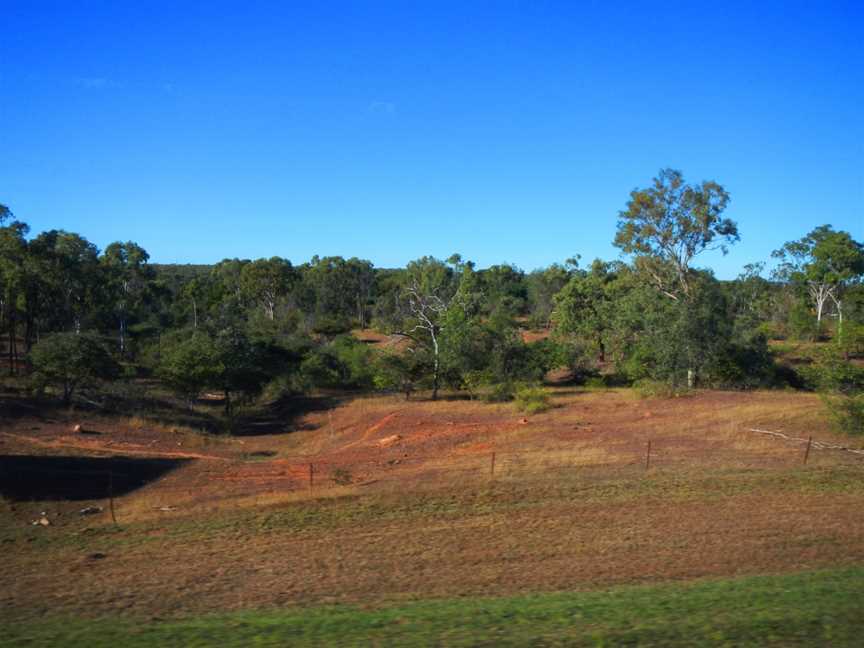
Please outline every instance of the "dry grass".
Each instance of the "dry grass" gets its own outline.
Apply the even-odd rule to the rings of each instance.
[[[79,453],[99,445],[120,453],[147,447],[162,455],[204,444],[199,457],[116,501],[121,528],[115,531],[106,512],[90,519],[76,515],[85,502],[5,502],[0,511],[0,532],[7,568],[0,577],[0,605],[32,616],[48,610],[90,615],[113,612],[152,615],[340,601],[362,602],[472,594],[500,594],[595,587],[608,584],[812,569],[860,562],[864,557],[864,484],[861,459],[841,452],[819,451],[802,467],[802,447],[747,431],[755,427],[834,441],[816,396],[784,392],[699,393],[683,398],[638,400],[622,389],[593,391],[562,387],[552,390],[553,409],[526,419],[509,405],[455,400],[406,402],[399,396],[354,398],[332,409],[305,414],[291,433],[218,440],[137,419],[93,422],[100,435],[77,441]],[[69,439],[68,430],[22,419],[3,439],[7,452],[69,452],[68,447],[50,444]],[[47,528],[30,526],[30,520],[48,508],[54,522]],[[335,484],[338,469],[350,472],[351,483]],[[652,441],[651,469],[644,468],[647,441]],[[315,465],[314,489],[308,483],[308,464]],[[378,441],[396,437],[399,441],[383,448]]]

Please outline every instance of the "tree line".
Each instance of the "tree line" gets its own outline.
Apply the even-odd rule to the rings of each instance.
[[[397,390],[407,395],[424,388],[435,398],[445,388],[492,400],[511,398],[519,385],[539,383],[551,369],[567,369],[574,380],[599,379],[609,382],[655,381],[675,387],[749,387],[791,384],[804,387],[809,378],[775,364],[769,345],[770,339],[831,340],[845,377],[832,383],[859,394],[863,382],[852,361],[864,343],[864,247],[848,233],[822,224],[773,252],[774,270],[766,274],[767,259],[747,265],[734,281],[721,281],[696,263],[710,249],[725,252],[741,238],[737,223],[725,216],[730,196],[717,182],[687,183],[680,172],[665,168],[647,187],[633,190],[618,217],[614,242],[623,258],[582,264],[578,256],[529,273],[507,263],[483,269],[456,254],[445,260],[426,256],[397,269],[376,268],[368,259],[317,256],[299,266],[284,258],[226,259],[212,266],[151,264],[147,252],[134,242],[114,242],[101,251],[80,234],[53,229],[30,238],[28,226],[0,204],[0,324],[8,373],[27,373],[59,388],[66,401],[94,379],[155,377],[191,404],[204,390],[219,390],[229,415],[235,403],[265,392],[272,397],[320,388]],[[388,336],[384,344],[368,345],[350,331],[370,328]],[[547,332],[531,342],[522,334],[528,329]]]

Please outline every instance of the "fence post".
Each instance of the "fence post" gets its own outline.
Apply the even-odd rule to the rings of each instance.
[[[309,466],[309,486],[310,490],[312,490],[314,485],[314,468],[312,463],[310,463]]]
[[[811,435],[808,439],[808,440],[803,461],[804,465],[805,463],[805,466],[808,460],[811,447],[812,443],[812,437]]]
[[[113,470],[109,470],[108,477],[109,475],[109,507],[111,515],[112,520],[115,526],[117,525],[117,521],[115,512],[114,501],[113,478]]]
[[[647,445],[646,460],[645,467],[646,471],[649,470],[650,466],[651,448],[651,441],[649,438]]]
[[[495,470],[495,466],[496,454],[493,450],[491,457],[490,474],[490,476],[494,477]]]

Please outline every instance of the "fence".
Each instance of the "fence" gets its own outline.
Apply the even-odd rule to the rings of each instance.
[[[136,517],[145,511],[180,511],[237,500],[271,498],[310,499],[354,492],[401,491],[446,487],[478,488],[491,483],[533,484],[590,485],[613,481],[625,487],[647,476],[663,474],[692,474],[716,469],[739,469],[787,470],[795,466],[849,464],[864,469],[864,451],[777,432],[752,428],[743,430],[754,443],[746,447],[687,447],[666,436],[617,446],[612,442],[574,447],[563,444],[543,448],[482,446],[475,444],[441,453],[415,453],[395,445],[376,449],[365,448],[362,453],[325,456],[283,455],[271,452],[252,452],[240,458],[201,455],[199,459],[168,457],[155,451],[152,456],[124,457],[120,447],[114,457],[0,456],[0,483],[5,484],[4,495],[15,488],[30,490],[31,499],[104,500],[103,511],[113,520]]]

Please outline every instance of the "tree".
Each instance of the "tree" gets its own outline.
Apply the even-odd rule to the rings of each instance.
[[[526,308],[528,297],[524,274],[521,270],[512,265],[499,264],[490,267],[478,273],[482,281],[486,313],[490,314],[499,311],[509,316],[515,316],[523,314]]]
[[[31,350],[31,359],[37,383],[44,385],[52,384],[61,388],[63,403],[69,404],[77,390],[85,386],[116,377],[119,372],[119,367],[97,336],[88,333],[78,334],[71,332],[53,334],[42,339]]]
[[[817,322],[821,323],[825,306],[830,301],[835,304],[841,328],[843,319],[843,291],[850,284],[859,281],[864,273],[864,246],[853,239],[849,233],[844,231],[834,231],[831,225],[821,225],[797,241],[791,241],[771,254],[781,262],[774,272],[775,278],[805,287],[815,307]]]
[[[570,280],[554,298],[555,307],[552,316],[558,334],[566,334],[579,336],[598,352],[601,363],[606,360],[606,333],[613,321],[612,312],[614,306],[609,285],[618,278],[611,265],[598,259],[593,262],[589,272],[575,272]]]
[[[722,186],[713,181],[704,181],[699,185],[687,185],[680,171],[665,169],[660,171],[650,188],[633,190],[625,210],[620,212],[614,244],[626,254],[633,255],[637,266],[663,294],[674,300],[690,296],[692,280],[691,264],[694,258],[705,251],[719,249],[725,254],[729,245],[739,240],[737,225],[731,219],[721,217],[729,202],[729,195]]]
[[[243,291],[263,307],[266,318],[273,321],[275,317],[276,307],[280,299],[284,298],[291,289],[296,280],[295,272],[290,262],[277,256],[269,259],[259,259],[243,266],[241,271],[240,280]]]
[[[40,324],[47,330],[55,329],[81,331],[84,318],[95,309],[98,299],[99,280],[98,247],[79,235],[61,230],[51,230],[40,234],[30,242],[28,272],[33,278],[29,283],[36,288],[39,312],[34,312],[32,316],[43,318]]]
[[[441,372],[441,352],[440,337],[443,327],[443,321],[455,291],[454,273],[446,264],[431,257],[424,257],[407,265],[408,282],[401,295],[403,308],[402,327],[393,333],[409,339],[426,349],[432,357],[432,399],[436,400],[440,384]],[[457,263],[461,261],[454,254],[453,260]]]
[[[257,394],[272,375],[268,368],[268,360],[261,345],[254,344],[240,329],[228,328],[218,333],[213,340],[215,351],[214,357],[218,371],[215,376],[213,385],[224,393],[225,414],[230,417],[233,413],[233,398],[236,394],[244,398]]]
[[[548,329],[552,323],[552,315],[555,304],[555,297],[570,280],[570,270],[558,264],[554,264],[545,269],[536,270],[528,274],[526,278],[526,286],[530,318],[529,323],[532,327]]]
[[[8,359],[10,376],[15,373],[18,357],[17,345],[18,333],[18,323],[26,313],[27,279],[26,262],[29,247],[26,238],[30,228],[24,223],[13,219],[8,224],[0,227],[0,322],[6,330],[8,342]],[[12,218],[12,212],[3,205],[0,211],[0,224],[4,223]]]
[[[368,315],[368,306],[375,284],[375,271],[371,262],[355,258],[346,260],[340,256],[320,258],[316,255],[304,269],[304,276],[314,293],[316,318],[348,322],[355,319],[361,328],[366,328]]]
[[[633,255],[635,268],[664,295],[673,300],[683,302],[685,316],[693,311],[689,306],[693,302],[695,278],[692,263],[695,257],[706,251],[720,249],[725,255],[729,245],[740,240],[736,222],[722,216],[729,202],[729,195],[722,186],[713,181],[704,181],[698,185],[687,185],[680,171],[664,168],[648,189],[634,190],[625,210],[621,212],[614,244],[627,254]],[[696,379],[695,366],[688,367],[688,386],[693,387]],[[691,347],[684,356],[695,358],[697,349]],[[693,327],[685,326],[684,331],[692,331]]]
[[[379,354],[375,359],[373,369],[374,373],[373,379],[376,389],[397,390],[404,393],[406,402],[428,372],[425,360],[422,353],[404,353],[393,351],[386,351]]]
[[[128,326],[129,320],[135,311],[147,297],[154,275],[148,264],[149,254],[134,242],[129,241],[124,243],[116,242],[109,245],[105,250],[100,260],[106,272],[106,290],[110,297],[113,311],[117,319],[119,330],[119,350],[122,357],[127,351]]]
[[[196,331],[192,336],[164,345],[157,370],[158,377],[190,404],[206,387],[215,385],[224,369],[218,350],[210,337],[204,333]]]

